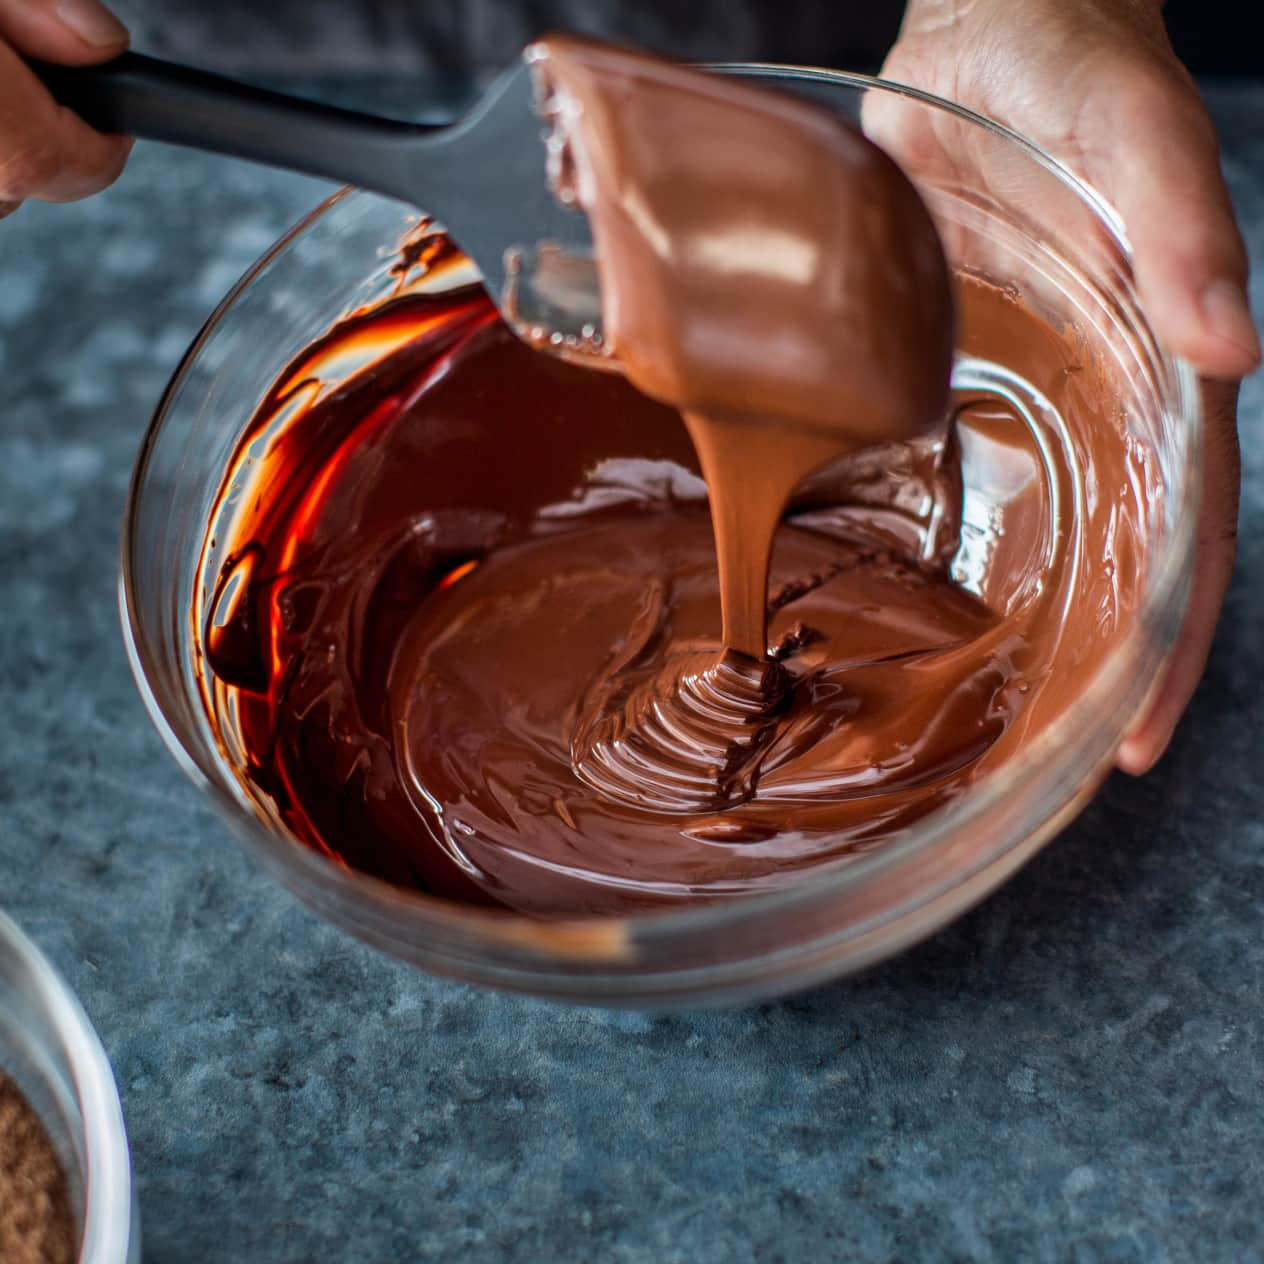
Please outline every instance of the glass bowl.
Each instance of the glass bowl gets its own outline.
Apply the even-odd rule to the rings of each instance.
[[[385,299],[400,283],[391,270],[398,244],[418,218],[405,207],[358,192],[337,193],[290,232],[244,277],[211,318],[175,375],[148,431],[134,475],[124,531],[120,602],[132,666],[151,714],[176,758],[261,862],[321,915],[380,948],[442,976],[581,1002],[650,1006],[731,1002],[782,993],[857,969],[928,935],[993,890],[1076,814],[1108,773],[1121,738],[1146,704],[1176,636],[1187,600],[1200,481],[1200,415],[1194,375],[1159,349],[1138,306],[1128,244],[1117,217],[1097,195],[1039,149],[1002,127],[936,97],[867,77],[794,67],[716,67],[808,96],[863,126],[900,159],[933,211],[953,265],[1015,289],[1055,327],[1074,326],[1110,366],[1131,431],[1152,450],[1164,494],[1149,526],[1151,545],[1136,619],[1071,705],[1005,768],[883,847],[774,893],[651,915],[545,923],[415,895],[343,868],[278,831],[222,754],[201,698],[192,616],[203,538],[214,498],[242,430],[278,373],[338,315]]]
[[[18,1086],[42,1122],[62,1163],[80,1233],[79,1264],[132,1264],[140,1259],[139,1221],[132,1185],[129,1152],[119,1098],[105,1051],[77,999],[43,955],[7,916],[0,912],[0,1067]]]

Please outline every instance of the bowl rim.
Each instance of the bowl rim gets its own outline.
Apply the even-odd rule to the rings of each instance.
[[[78,1258],[81,1264],[117,1264],[138,1257],[138,1239],[129,1145],[116,1083],[106,1052],[79,999],[41,950],[7,913],[0,909],[0,940],[15,956],[25,977],[18,981],[24,993],[37,1004],[59,1042],[69,1064],[72,1085],[82,1124],[84,1175],[83,1223]]]
[[[134,525],[150,457],[175,398],[205,345],[261,273],[324,216],[346,199],[374,197],[352,187],[335,191],[295,223],[241,277],[207,319],[174,372],[147,427],[133,471],[123,523],[119,599],[123,635],[131,669],[154,724],[178,763],[214,800],[259,857],[301,895],[315,890],[343,902],[353,896],[367,919],[455,933],[464,941],[474,927],[501,944],[515,940],[503,932],[506,924],[539,925],[539,920],[509,911],[458,906],[337,865],[314,850],[264,828],[240,799],[223,788],[179,735],[148,681],[154,664],[139,632],[133,561]],[[847,894],[917,856],[932,853],[1013,794],[1013,778],[993,776],[901,837],[869,854],[851,857],[834,872],[814,872],[810,881],[729,901],[622,916],[576,916],[549,925],[619,927],[625,939],[642,946],[686,935],[731,933],[739,926]],[[1082,746],[1093,702],[1118,696],[1128,683],[1123,668],[1140,643],[1182,620],[1189,595],[1188,561],[1192,553],[1202,480],[1186,466],[1170,519],[1170,531],[1131,626],[1098,668],[1081,698],[1025,748],[1020,761],[1024,788],[1050,783],[1057,763],[1048,756],[1069,738]],[[862,73],[766,62],[722,62],[704,67],[717,72],[778,80],[799,80],[892,94],[947,113],[1013,145],[1069,189],[1098,219],[1126,260],[1134,255],[1121,217],[1107,198],[1042,148],[1002,123],[924,90]],[[625,989],[636,997],[647,991],[631,980],[661,985],[676,975],[661,971],[607,970],[586,951],[567,951],[567,936],[526,945],[541,956],[523,959],[504,977],[492,978],[444,959],[445,972],[499,987],[538,992],[544,971],[576,971],[594,985],[582,991],[617,1002]],[[899,926],[923,908],[936,904],[1024,845],[1022,836],[986,850],[936,884],[927,884],[873,921],[854,923],[801,945],[801,954],[827,940],[859,938],[882,926]],[[1170,371],[1178,404],[1175,420],[1187,430],[1190,451],[1200,451],[1203,418],[1197,377],[1191,365],[1154,343],[1155,360]],[[705,967],[720,988],[727,977],[745,978],[764,957],[729,960]],[[1069,805],[1082,806],[1088,796],[1071,794],[1048,816],[1052,824],[1041,833],[1041,845],[1070,819]],[[952,914],[899,939],[900,948],[942,927]],[[837,969],[820,969],[818,979],[839,973]]]

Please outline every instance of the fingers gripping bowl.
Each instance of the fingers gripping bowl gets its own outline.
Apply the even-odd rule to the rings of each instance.
[[[430,971],[490,985],[585,1001],[655,1005],[728,1001],[782,992],[858,968],[932,932],[997,886],[1076,813],[1108,771],[1122,735],[1148,700],[1179,626],[1189,584],[1198,489],[1200,420],[1193,374],[1158,349],[1136,302],[1127,243],[1111,211],[1055,163],[1013,134],[947,103],[869,78],[793,68],[746,66],[726,69],[812,98],[863,126],[901,162],[931,208],[956,272],[1015,299],[1077,345],[1079,358],[1109,385],[1127,450],[1140,453],[1149,491],[1137,519],[1143,545],[1116,563],[1128,571],[1130,615],[1041,726],[998,767],[875,848],[841,851],[758,893],[676,908],[544,920],[408,891],[329,858],[289,834],[275,801],[247,776],[233,736],[232,706],[218,713],[199,646],[199,621],[225,542],[206,539],[228,469],[261,399],[339,315],[374,310],[402,292],[425,293],[434,276],[400,265],[398,245],[417,225],[406,209],[357,193],[341,193],[316,211],[263,258],[216,312],[178,370],[145,440],[134,479],[125,528],[121,598],[133,666],[151,713],[180,764],[217,804],[251,851],[303,899],[336,924]],[[960,347],[957,388],[1008,391],[1005,381],[979,379],[979,347]],[[987,549],[961,559],[961,575],[987,589]],[[966,472],[966,492],[986,514],[985,486]],[[1045,382],[1035,381],[1025,407],[1039,411]],[[364,367],[350,358],[349,378]]]

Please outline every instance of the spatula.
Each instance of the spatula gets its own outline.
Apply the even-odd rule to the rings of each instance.
[[[518,65],[502,74],[463,119],[449,126],[420,125],[344,110],[263,90],[212,74],[133,53],[96,67],[70,68],[35,62],[31,66],[57,99],[98,130],[186,146],[352,184],[411,203],[440,221],[481,272],[487,289],[511,326],[536,346],[568,356],[601,351],[600,297],[588,220],[582,211],[560,205],[549,189],[546,174],[547,134],[535,105],[528,50]]]

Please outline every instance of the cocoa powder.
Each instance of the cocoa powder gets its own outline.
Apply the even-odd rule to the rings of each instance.
[[[7,1264],[71,1264],[76,1257],[74,1224],[65,1175],[45,1128],[15,1083],[0,1070],[0,1260]]]

